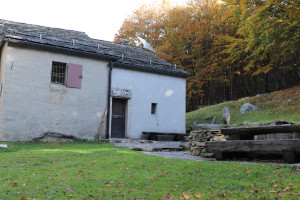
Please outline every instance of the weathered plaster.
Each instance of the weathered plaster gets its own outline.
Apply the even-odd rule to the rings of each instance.
[[[126,134],[127,138],[137,139],[142,137],[142,132],[162,132],[185,133],[185,100],[186,80],[183,78],[168,76],[151,73],[140,72],[118,68],[114,68],[112,72],[112,88],[128,89],[132,91],[131,98],[127,100],[126,123]],[[151,103],[157,103],[157,113],[153,115],[151,113]]]
[[[46,132],[55,132],[90,140],[94,139],[100,128],[101,123],[107,104],[108,80],[108,62],[99,60],[64,54],[23,48],[6,47],[6,59],[1,59],[1,81],[4,85],[1,99],[2,105],[2,125],[0,135],[0,140],[11,141],[28,141]],[[70,62],[83,65],[82,89],[70,88],[61,85],[51,83],[51,75],[52,61],[69,63]],[[101,134],[104,136],[106,131],[106,126]],[[5,69],[5,81],[4,78],[3,69]]]

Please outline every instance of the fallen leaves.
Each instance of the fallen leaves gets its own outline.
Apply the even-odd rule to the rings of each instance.
[[[182,198],[185,199],[189,199],[191,197],[189,195],[184,192],[183,193]]]
[[[66,190],[69,191],[75,191],[69,186],[65,187]]]
[[[111,153],[99,164],[100,158],[98,157],[90,160],[84,160],[86,166],[82,166],[80,160],[75,160],[76,156],[82,158],[81,153],[66,160],[67,164],[53,167],[52,162],[57,158],[49,159],[49,166],[44,165],[40,165],[41,157],[33,164],[34,168],[25,170],[23,178],[12,179],[11,176],[6,176],[4,182],[0,182],[0,200],[5,195],[11,199],[21,199],[21,196],[27,200],[34,197],[40,199],[50,198],[54,199],[147,199],[180,199],[185,200],[198,199],[241,199],[244,197],[248,199],[261,199],[265,197],[272,199],[280,198],[281,199],[297,199],[298,192],[300,188],[300,183],[297,179],[297,172],[294,167],[276,166],[265,164],[263,173],[261,165],[253,165],[234,163],[219,163],[213,162],[207,163],[201,162],[175,163],[175,161],[167,162],[163,165],[163,161],[153,162],[153,159],[138,160],[136,155],[129,162],[128,159],[124,159],[124,154],[114,155],[112,160],[110,157]],[[78,174],[82,177],[80,179],[76,178]],[[83,181],[84,175],[89,176]],[[41,166],[41,171],[36,169]],[[93,167],[90,163],[96,163]],[[8,166],[13,166],[10,162]],[[47,153],[45,157],[50,156]]]

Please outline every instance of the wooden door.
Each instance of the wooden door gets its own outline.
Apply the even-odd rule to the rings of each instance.
[[[126,105],[126,101],[125,99],[121,99],[113,98],[112,103],[112,116],[111,133],[111,137],[114,138],[125,138],[125,117]]]

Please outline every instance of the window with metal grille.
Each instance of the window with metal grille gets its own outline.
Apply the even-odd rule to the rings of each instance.
[[[152,103],[151,108],[151,114],[154,114],[152,115],[156,114],[157,103]]]
[[[62,84],[63,85],[65,84],[66,72],[66,68],[67,64],[66,63],[56,62],[52,62],[51,80],[52,83]]]

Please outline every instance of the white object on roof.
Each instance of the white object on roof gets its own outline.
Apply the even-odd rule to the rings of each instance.
[[[138,36],[136,36],[142,43],[144,47],[145,48],[153,52],[155,52],[155,51],[148,42],[144,39]]]

